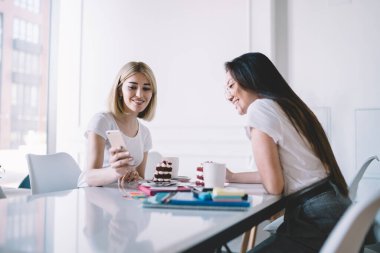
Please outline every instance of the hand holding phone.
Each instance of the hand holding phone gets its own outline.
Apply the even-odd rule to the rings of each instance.
[[[117,162],[121,160],[124,160],[128,162],[122,162],[123,165],[115,165],[115,168],[121,167],[121,171],[124,171],[126,165],[129,166],[134,167],[136,166],[135,162],[129,153],[126,147],[122,134],[119,130],[107,130],[106,133],[108,139],[113,149],[113,151],[110,150],[110,162],[111,164]],[[121,153],[119,152],[128,153],[128,154],[119,155],[117,156],[116,157],[116,153]],[[124,147],[121,150],[120,147]],[[115,148],[117,149],[115,152]],[[124,174],[126,173],[121,173]]]
[[[123,147],[126,149],[126,145],[123,138],[122,133],[118,130],[107,130],[106,133],[108,139],[111,145],[111,147],[116,147],[114,148]]]

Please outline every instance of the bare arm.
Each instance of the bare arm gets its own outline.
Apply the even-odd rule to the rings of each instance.
[[[105,140],[100,136],[92,132],[88,132],[87,155],[87,162],[86,181],[88,185],[93,186],[100,186],[104,185],[109,184],[116,181],[119,176],[116,170],[110,169],[103,169],[102,167],[104,159]]]
[[[141,178],[145,178],[145,169],[147,160],[148,152],[144,152],[144,155],[143,160],[140,164],[136,169],[139,174],[139,175]]]
[[[273,194],[279,194],[283,192],[284,184],[282,169],[279,157],[278,150],[277,146],[271,137],[264,133],[256,129],[252,128],[251,131],[251,143],[253,154],[258,170],[257,172],[248,172],[234,173],[227,169],[226,176],[226,181],[233,183],[262,183],[267,192]]]
[[[254,157],[262,183],[268,193],[273,194],[281,194],[284,189],[284,183],[283,174],[278,151],[278,147],[274,141],[270,136],[263,132],[259,130],[252,128],[251,131],[251,143]]]
[[[226,174],[226,181],[232,183],[262,183],[260,176],[261,175],[257,172],[246,172],[234,173],[227,169]]]
[[[133,159],[128,152],[121,148],[112,148],[109,150],[110,154],[110,168],[102,168],[104,158],[105,140],[100,136],[92,132],[88,133],[88,139],[87,166],[87,170],[85,176],[86,183],[90,186],[101,186],[109,184],[114,182],[118,180],[118,178],[134,170],[130,163]]]

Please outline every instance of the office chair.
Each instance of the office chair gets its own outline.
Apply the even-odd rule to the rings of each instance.
[[[30,182],[29,175],[27,175],[20,184],[18,188],[29,189],[31,189],[30,184]]]
[[[367,233],[372,225],[375,216],[380,206],[380,190],[370,193],[362,200],[356,203],[354,203],[349,207],[332,231],[322,247],[320,253],[356,253],[360,251]],[[364,252],[374,252],[369,249],[365,249]]]
[[[371,163],[371,162],[375,160],[379,161],[379,158],[375,155],[370,157],[363,163],[363,164],[352,181],[349,185],[349,193],[350,199],[354,202],[356,199],[359,183],[361,180],[365,172]],[[281,224],[283,223],[284,218],[285,217],[281,216],[263,228],[263,230],[268,232],[272,234],[276,233],[276,231]]]
[[[3,191],[0,185],[0,199],[6,198],[6,196]]]
[[[243,240],[241,244],[240,253],[244,253],[253,248],[255,244],[257,232],[257,226],[254,226],[249,230],[245,232],[243,236]]]
[[[375,160],[379,161],[379,160],[378,156],[374,155],[374,156],[369,157],[363,164],[352,181],[349,186],[349,193],[350,199],[354,202],[356,199],[359,183],[363,176],[366,170],[371,163],[371,162]]]
[[[41,155],[27,154],[26,157],[27,158],[32,195],[36,194],[47,193],[57,191],[69,190],[72,189],[77,188],[77,181],[81,171],[78,165],[75,161],[69,154],[61,152],[62,153],[58,153],[46,155]]]

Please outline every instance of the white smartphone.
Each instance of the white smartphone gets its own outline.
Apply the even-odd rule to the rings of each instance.
[[[108,139],[112,147],[121,147],[121,146],[125,148],[126,150],[126,146],[124,140],[122,136],[122,133],[118,130],[107,130],[106,133]]]

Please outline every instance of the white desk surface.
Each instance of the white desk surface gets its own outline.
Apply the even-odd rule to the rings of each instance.
[[[8,198],[24,196],[31,195],[31,191],[30,189],[18,188],[20,184],[26,176],[26,174],[9,171],[5,172],[7,173],[1,175],[0,180],[0,189],[1,187],[4,195],[1,197],[5,198],[4,197]]]
[[[0,200],[0,252],[122,252],[166,252],[199,251],[204,246],[209,247],[222,239],[229,240],[246,230],[252,225],[248,222],[258,223],[265,218],[255,216],[260,210],[273,206],[280,202],[280,196],[266,195],[261,185],[233,185],[234,187],[238,186],[253,195],[253,206],[247,211],[209,211],[164,209],[148,209],[142,208],[142,201],[123,198],[121,193],[117,187],[91,187],[47,194],[12,198]],[[268,213],[267,218],[272,214]]]
[[[0,176],[0,185],[4,188],[18,188],[20,184],[23,180],[28,174],[22,173],[20,172],[6,171],[6,173]]]

